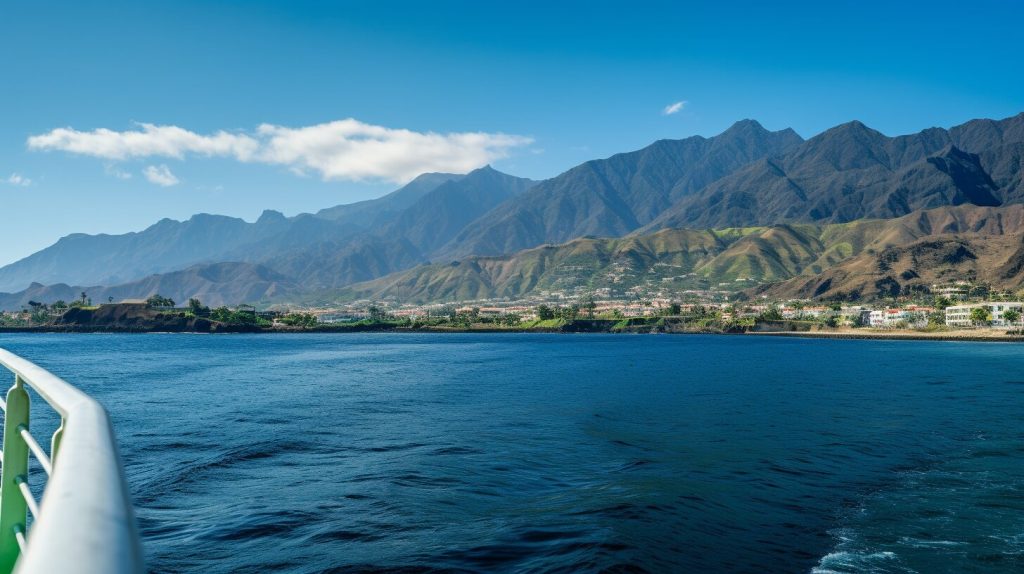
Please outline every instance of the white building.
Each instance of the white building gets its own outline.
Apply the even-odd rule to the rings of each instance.
[[[940,284],[934,284],[930,287],[933,294],[946,297],[950,299],[963,299],[967,297],[971,287],[971,283],[964,281],[957,281],[952,283]]]
[[[991,327],[1007,327],[1020,325],[1019,319],[1013,326],[1002,317],[1005,312],[1011,309],[1024,314],[1024,302],[983,302],[973,304],[958,305],[947,307],[945,311],[946,325],[952,327],[971,327],[975,325],[971,317],[972,311],[977,308],[985,308],[991,316]]]
[[[927,316],[923,313],[901,308],[891,308],[880,310],[872,310],[869,315],[869,324],[873,327],[884,327],[888,328],[900,326],[907,327],[921,327],[927,324]]]

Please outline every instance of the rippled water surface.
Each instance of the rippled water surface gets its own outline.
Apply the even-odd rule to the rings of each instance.
[[[1024,565],[1024,347],[1008,344],[799,340],[770,338],[685,336],[352,334],[348,335],[2,335],[0,345],[47,367],[105,402],[114,419],[151,569],[155,572],[336,572],[381,570],[694,572],[1020,572]],[[36,400],[33,428],[51,428],[53,420]]]

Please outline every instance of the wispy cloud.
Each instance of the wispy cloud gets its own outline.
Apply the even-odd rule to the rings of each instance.
[[[32,185],[32,180],[17,173],[12,173],[6,180],[6,182],[12,185],[18,186],[25,187]]]
[[[127,180],[132,178],[132,174],[128,172],[123,170],[112,164],[109,163],[104,166],[104,171],[107,175],[123,180]]]
[[[162,164],[158,166],[154,165],[147,166],[143,170],[143,174],[146,179],[152,183],[166,187],[173,186],[179,183],[179,179],[171,172],[167,165]]]
[[[662,111],[662,115],[671,115],[675,114],[684,109],[687,103],[686,101],[677,101],[666,106]]]
[[[260,125],[254,132],[235,132],[219,131],[209,135],[203,135],[175,126],[140,124],[137,130],[116,131],[103,128],[90,131],[61,128],[28,138],[27,145],[31,150],[56,150],[118,161],[135,158],[160,157],[182,159],[188,156],[225,157],[239,161],[281,165],[298,174],[313,172],[325,180],[384,180],[403,183],[424,172],[467,172],[509,155],[512,149],[532,144],[532,138],[500,133],[473,132],[447,133],[422,132],[371,125],[352,118],[296,128],[268,124]]]

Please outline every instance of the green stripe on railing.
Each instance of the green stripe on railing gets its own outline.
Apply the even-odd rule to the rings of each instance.
[[[28,505],[19,488],[18,477],[28,476],[28,465],[29,447],[21,435],[19,427],[28,428],[29,421],[30,399],[21,377],[16,374],[14,386],[7,392],[3,437],[3,463],[0,475],[0,572],[12,572],[20,553],[20,548],[16,536],[17,532],[26,532]]]

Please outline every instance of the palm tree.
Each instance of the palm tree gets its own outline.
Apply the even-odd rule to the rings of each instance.
[[[1020,320],[1022,316],[1021,312],[1014,309],[1009,309],[1003,312],[1002,316],[1005,321],[1011,326],[1019,320]]]

